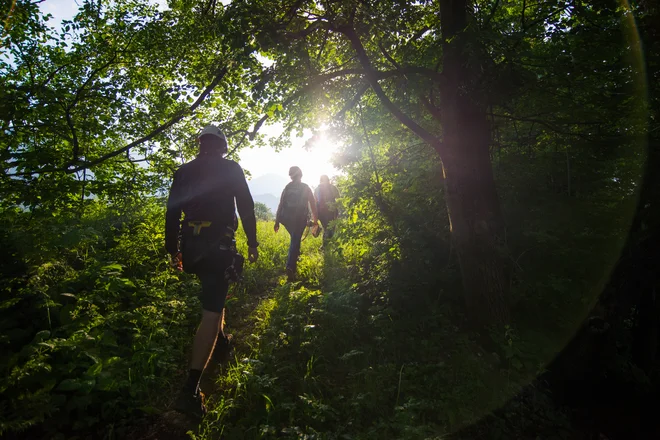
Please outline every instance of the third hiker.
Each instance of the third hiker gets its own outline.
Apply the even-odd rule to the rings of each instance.
[[[324,245],[333,235],[333,229],[330,225],[330,223],[338,218],[338,211],[336,199],[340,196],[337,187],[330,183],[329,177],[326,175],[322,175],[320,179],[320,184],[315,191],[315,196],[317,203],[317,207],[318,217],[323,227],[323,241]]]

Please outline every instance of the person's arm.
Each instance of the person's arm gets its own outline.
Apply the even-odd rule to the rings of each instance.
[[[308,189],[307,193],[308,195],[308,202],[311,208],[312,212],[312,220],[315,225],[318,221],[318,214],[316,202],[314,195],[309,187],[307,187]]]
[[[240,166],[236,165],[236,177],[235,196],[236,204],[243,228],[247,238],[247,243],[250,250],[255,250],[258,246],[256,231],[256,219],[254,211],[254,202],[249,190],[244,173]]]
[[[286,188],[282,191],[281,196],[278,205],[277,212],[276,210],[275,220],[276,224],[280,222],[283,205],[282,207],[282,201],[283,201],[286,190]]]
[[[168,197],[165,224],[165,245],[167,252],[174,257],[179,251],[178,246],[178,238],[180,230],[180,224],[182,209],[181,178],[178,171],[173,174],[174,176]]]
[[[278,206],[275,218],[274,231],[275,232],[277,233],[279,229],[282,210],[282,203],[286,190],[286,186],[285,188],[282,192]]]

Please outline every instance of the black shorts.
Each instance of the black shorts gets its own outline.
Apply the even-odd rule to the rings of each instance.
[[[225,267],[218,266],[218,270],[214,271],[204,271],[198,274],[202,288],[201,294],[199,296],[202,307],[205,310],[213,312],[221,313],[225,305],[227,295],[229,286],[229,282],[225,277]]]
[[[220,313],[223,309],[225,304],[230,282],[227,278],[226,270],[235,262],[235,258],[233,250],[218,250],[207,256],[199,262],[194,273],[199,277],[202,289],[199,296],[203,310]]]

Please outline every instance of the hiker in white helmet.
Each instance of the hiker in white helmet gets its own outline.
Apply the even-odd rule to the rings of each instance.
[[[220,358],[228,356],[230,339],[223,331],[223,312],[230,281],[236,281],[242,271],[243,257],[236,251],[234,233],[236,228],[235,207],[237,207],[247,239],[249,261],[254,262],[258,258],[254,204],[242,168],[235,162],[222,157],[227,153],[227,141],[223,132],[216,126],[208,125],[198,134],[199,155],[193,160],[181,166],[175,173],[168,200],[166,218],[166,248],[176,266],[181,270],[198,275],[202,287],[200,297],[202,308],[202,318],[193,342],[192,357],[188,378],[175,403],[176,410],[189,415],[200,417],[206,413],[203,394],[199,389],[200,378],[214,350]],[[185,218],[181,222],[182,211]]]

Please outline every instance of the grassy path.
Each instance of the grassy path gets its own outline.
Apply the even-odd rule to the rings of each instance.
[[[255,264],[247,267],[243,281],[231,288],[227,300],[226,331],[233,335],[234,348],[231,361],[226,365],[221,365],[211,362],[202,378],[201,386],[208,398],[207,405],[211,412],[204,422],[200,425],[169,409],[178,390],[179,382],[184,380],[185,369],[181,369],[181,377],[174,381],[169,393],[173,398],[163,399],[166,403],[162,413],[148,418],[134,430],[134,437],[144,440],[180,440],[217,431],[217,416],[226,409],[222,406],[228,390],[233,386],[222,377],[230,375],[253,357],[255,348],[253,341],[257,327],[263,321],[258,312],[266,305],[270,303],[277,290],[286,284],[284,269],[289,237],[285,231],[276,235],[272,231],[273,222],[259,222],[259,236],[266,238],[261,240],[259,261]],[[310,235],[303,241],[300,268],[302,274],[301,281],[295,285],[310,284],[310,274],[318,271],[322,259],[318,250],[321,243],[319,238],[314,238]],[[238,248],[245,247],[244,237],[238,236]]]
[[[567,421],[549,410],[550,405],[543,393],[519,393],[527,379],[519,374],[515,363],[486,352],[448,318],[442,302],[438,301],[423,309],[397,309],[386,304],[366,302],[351,284],[347,266],[332,250],[319,251],[320,239],[309,238],[303,243],[299,282],[287,284],[283,271],[289,235],[272,233],[272,224],[260,223],[260,260],[246,271],[244,282],[232,289],[227,305],[227,329],[234,335],[235,347],[234,357],[227,365],[211,367],[204,375],[202,387],[208,394],[209,413],[199,426],[187,424],[170,411],[162,415],[144,439],[298,439],[440,439],[478,422],[478,429],[458,438],[503,438],[536,439],[544,431],[543,439],[561,438],[557,427]],[[509,412],[492,413],[508,402]]]

